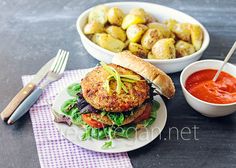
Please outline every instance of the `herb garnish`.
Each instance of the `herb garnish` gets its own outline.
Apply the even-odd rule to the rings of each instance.
[[[112,147],[112,141],[108,141],[104,143],[102,147],[102,149],[108,149]]]
[[[126,87],[123,82],[126,82],[133,83],[140,80],[140,77],[136,75],[120,75],[116,70],[116,69],[110,66],[109,66],[103,62],[100,63],[101,65],[110,75],[109,75],[104,83],[104,87],[109,94],[110,90],[110,81],[112,80],[116,80],[117,85],[116,90],[116,91],[119,95],[121,93],[121,89],[123,89],[127,94],[128,92],[128,91]]]

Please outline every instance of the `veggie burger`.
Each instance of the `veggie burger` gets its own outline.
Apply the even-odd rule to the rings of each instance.
[[[62,112],[71,118],[72,123],[85,127],[85,131],[82,138],[85,140],[89,138],[102,139],[120,137],[128,138],[134,135],[134,132],[138,129],[149,126],[156,120],[156,112],[159,107],[159,103],[152,98],[157,94],[161,94],[167,98],[172,98],[175,92],[175,88],[171,78],[162,71],[156,67],[138,57],[134,56],[130,52],[126,51],[117,54],[113,57],[112,64],[101,63],[101,66],[96,67],[83,78],[80,84],[71,85],[68,90],[75,98],[66,102],[62,107]]]

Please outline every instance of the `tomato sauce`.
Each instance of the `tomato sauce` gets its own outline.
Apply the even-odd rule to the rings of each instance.
[[[202,70],[194,73],[188,77],[186,81],[185,88],[195,97],[204,101],[212,103],[221,104],[225,104],[232,103],[236,102],[236,78],[229,74],[225,72],[221,72],[218,78],[215,83],[212,81],[217,71],[218,70],[209,69],[205,69],[207,70]]]

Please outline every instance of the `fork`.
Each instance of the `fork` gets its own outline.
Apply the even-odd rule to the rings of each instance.
[[[44,89],[51,83],[61,78],[65,69],[68,59],[69,55],[69,52],[59,49],[59,50],[55,58],[54,62],[53,62],[47,75],[44,82],[37,87],[20,105],[15,111],[9,119],[7,123],[10,124],[12,124],[24,115],[30,108],[38,99],[43,92]]]

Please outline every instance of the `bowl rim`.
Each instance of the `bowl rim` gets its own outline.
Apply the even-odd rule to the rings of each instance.
[[[189,96],[195,101],[199,101],[197,102],[203,103],[207,105],[215,106],[219,107],[230,106],[236,105],[236,102],[232,103],[222,104],[212,103],[205,101],[202,100],[194,96],[185,88],[185,84],[183,82],[183,76],[186,71],[190,68],[196,65],[197,64],[204,62],[215,63],[213,62],[223,63],[223,61],[222,60],[210,59],[204,59],[206,60],[202,60],[194,62],[190,64],[186,67],[185,67],[181,73],[180,78],[180,82],[183,92],[185,92]],[[236,70],[236,66],[230,63],[226,63],[229,65],[235,68]],[[195,72],[202,70],[204,70],[204,69],[200,69],[196,71]],[[187,77],[187,78],[194,73],[194,72],[188,76]],[[204,68],[207,69],[211,69],[209,68]],[[232,75],[231,73],[228,74]]]
[[[199,24],[203,30],[204,34],[203,44],[205,42],[206,43],[204,47],[202,44],[201,49],[196,52],[190,55],[179,58],[169,59],[157,60],[159,59],[144,59],[145,61],[153,63],[176,63],[191,59],[197,56],[205,51],[209,45],[210,41],[210,37],[208,32],[207,30],[198,20],[191,16],[179,10],[155,3],[143,2],[133,2],[127,1],[129,2],[115,2],[99,4],[99,5],[103,5],[114,6],[121,4],[131,4],[136,5],[134,4],[149,5],[154,5],[171,10],[178,13],[188,16],[188,17],[196,22],[197,22],[198,26]],[[110,55],[114,55],[116,53],[111,51],[110,51],[99,46],[90,40],[83,32],[81,27],[79,26],[81,21],[95,6],[94,6],[90,8],[81,13],[79,17],[77,18],[76,25],[77,30],[81,38],[85,39],[89,44],[90,45],[98,50],[100,50]]]

